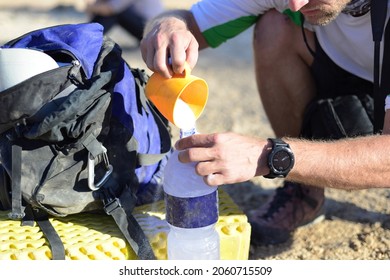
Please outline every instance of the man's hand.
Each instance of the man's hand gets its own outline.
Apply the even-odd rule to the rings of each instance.
[[[218,133],[214,134],[197,134],[181,139],[176,143],[175,147],[180,151],[179,156],[179,160],[184,163],[191,162],[199,162],[196,166],[196,171],[199,175],[204,177],[205,183],[212,186],[215,185],[229,184],[247,181],[256,176],[268,174],[269,171],[266,162],[264,150],[268,148],[268,142],[264,140],[248,137],[233,133]]]
[[[150,23],[145,29],[145,34],[141,43],[141,51],[143,59],[150,70],[160,73],[163,76],[169,78],[175,73],[183,73],[186,60],[192,69],[197,62],[199,45],[193,34],[188,30],[186,22],[179,16],[171,15],[162,15]]]

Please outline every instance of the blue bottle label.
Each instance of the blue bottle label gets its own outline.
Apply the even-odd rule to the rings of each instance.
[[[185,129],[180,129],[180,139],[196,134],[197,134],[196,128],[194,126],[193,128]]]
[[[170,194],[165,194],[166,215],[166,219],[168,223],[174,226],[181,228],[198,228],[207,226],[216,223],[218,219],[218,199],[217,190],[211,193],[203,196],[190,198],[182,198],[169,195]]]

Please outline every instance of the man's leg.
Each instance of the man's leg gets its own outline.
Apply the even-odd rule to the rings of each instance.
[[[91,22],[95,22],[100,24],[102,25],[104,29],[103,31],[105,34],[111,30],[111,28],[117,24],[118,24],[118,22],[117,15],[107,16],[95,15],[91,20]]]
[[[302,29],[285,16],[274,10],[271,10],[261,17],[254,30],[254,55],[258,88],[263,105],[271,125],[277,137],[289,136],[294,137],[299,137],[305,108],[316,93],[315,85],[310,68],[314,58],[304,40]],[[278,189],[271,201],[248,214],[252,227],[252,240],[258,244],[275,244],[287,241],[294,230],[299,226],[310,222],[318,217],[324,201],[324,190],[311,186],[304,186],[285,181],[284,187]],[[313,33],[305,31],[307,41],[311,49],[315,50],[315,41]]]
[[[301,27],[294,24],[290,19],[276,11],[272,10],[263,16],[257,24],[254,33],[254,52],[257,82],[258,88],[263,105],[272,127],[277,137],[289,136],[294,137],[299,137],[301,125],[304,110],[309,101],[315,96],[315,87],[310,70],[310,66],[313,61],[313,56],[309,51],[303,39]],[[308,42],[313,50],[315,49],[314,37],[311,32],[306,32]]]
[[[119,14],[118,15],[118,21],[121,26],[128,32],[132,35],[139,41],[142,39],[143,34],[143,30],[146,24],[147,19],[136,10],[134,9],[134,5],[130,5],[128,8]]]

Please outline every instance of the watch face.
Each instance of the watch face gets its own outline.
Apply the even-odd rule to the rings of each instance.
[[[287,151],[283,150],[278,150],[274,155],[272,161],[272,163],[275,169],[282,172],[290,168],[291,164],[291,157],[289,153]]]

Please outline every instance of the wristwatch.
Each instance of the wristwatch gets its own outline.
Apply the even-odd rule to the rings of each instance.
[[[287,143],[280,139],[269,138],[268,140],[272,142],[272,149],[268,156],[268,166],[271,172],[263,177],[267,178],[282,178],[286,177],[294,165],[294,155],[290,147]]]

